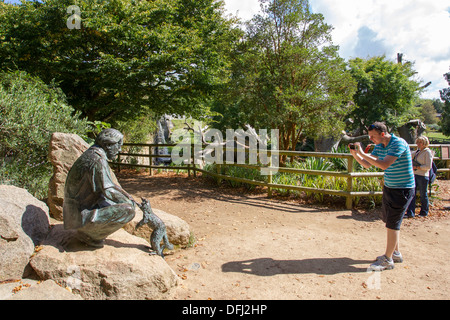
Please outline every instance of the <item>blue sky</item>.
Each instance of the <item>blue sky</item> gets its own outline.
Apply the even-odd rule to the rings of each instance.
[[[334,27],[332,34],[333,38],[333,43],[340,46],[340,55],[347,60],[356,57],[366,58],[372,56],[385,54],[388,59],[395,60],[397,53],[403,53],[403,60],[414,62],[418,80],[424,83],[431,81],[432,83],[422,95],[423,98],[439,99],[439,90],[449,87],[442,75],[450,70],[450,1],[444,0],[310,0],[310,4],[314,12],[323,13],[326,22]],[[260,9],[258,0],[225,0],[225,5],[228,13],[239,16],[242,20],[250,20],[253,15],[258,13]],[[21,1],[15,0],[5,0],[10,3]]]

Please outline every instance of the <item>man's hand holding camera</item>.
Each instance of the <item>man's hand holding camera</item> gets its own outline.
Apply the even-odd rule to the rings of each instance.
[[[373,144],[368,144],[364,150],[364,152],[361,145],[359,142],[355,142],[357,143],[350,143],[348,146],[352,155],[354,155],[359,152],[363,154],[370,154],[373,150],[375,145]],[[353,151],[355,152],[352,152]]]
[[[351,143],[348,145],[350,152],[354,158],[364,166],[370,166],[371,162],[369,165],[369,162],[365,163],[366,165],[357,160],[366,161],[370,161],[369,157],[370,158],[373,158],[367,152],[369,148],[368,148],[364,151],[360,143],[356,142],[357,143]],[[374,157],[372,160],[376,160]]]
[[[359,151],[363,152],[362,151],[361,146],[359,142],[355,142],[357,143],[350,143],[348,146],[350,150],[350,152],[353,156],[354,155]]]

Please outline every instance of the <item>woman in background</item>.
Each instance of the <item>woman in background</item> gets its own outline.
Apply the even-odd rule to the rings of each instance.
[[[416,143],[418,148],[416,151],[412,152],[413,166],[416,185],[416,193],[419,192],[421,205],[419,216],[424,217],[428,215],[429,207],[429,203],[427,191],[429,180],[429,172],[431,168],[433,159],[433,155],[432,151],[428,148],[429,142],[428,138],[424,136],[421,136],[416,139]],[[409,207],[404,217],[411,218],[415,216],[416,200],[416,196],[415,196]]]

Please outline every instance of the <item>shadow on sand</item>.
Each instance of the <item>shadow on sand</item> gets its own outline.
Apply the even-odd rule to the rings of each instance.
[[[321,275],[328,275],[342,273],[356,273],[367,272],[367,267],[374,261],[362,260],[355,260],[344,257],[339,258],[321,258],[298,260],[275,260],[271,258],[261,258],[242,261],[234,261],[223,264],[222,269],[223,272],[237,272],[262,276],[273,276],[279,274],[304,274],[313,273]],[[363,267],[354,266],[354,265],[363,264]]]

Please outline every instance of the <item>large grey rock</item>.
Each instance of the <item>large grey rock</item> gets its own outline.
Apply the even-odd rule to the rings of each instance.
[[[124,299],[164,299],[170,297],[179,280],[175,273],[160,256],[149,254],[149,244],[146,240],[132,235],[121,229],[106,238],[104,248],[96,249],[87,247],[76,239],[72,230],[64,230],[61,223],[53,227],[47,239],[43,242],[41,250],[34,255],[29,263],[39,277],[44,280],[50,279],[65,287],[71,288],[73,292],[79,294],[87,300]]]
[[[166,231],[170,242],[175,245],[179,245],[183,247],[188,245],[191,240],[191,232],[189,224],[182,219],[178,217],[159,209],[152,208],[153,212],[165,223],[166,227]],[[143,215],[142,211],[136,206],[136,214],[133,220],[123,227],[124,229],[130,233],[145,239],[149,241],[152,230],[149,225],[145,225],[136,230],[135,228],[138,222],[142,219]]]
[[[9,299],[17,292],[17,288],[27,288],[38,283],[38,281],[37,280],[29,279],[13,279],[15,280],[4,281],[0,282],[0,300],[5,300]]]
[[[48,208],[45,203],[34,198],[29,192],[24,189],[8,185],[0,185],[0,281],[11,279],[20,279],[23,275],[30,258],[34,251],[36,245],[39,245],[49,232],[49,217]]]
[[[15,293],[10,295],[6,300],[83,300],[79,295],[71,293],[68,289],[62,287],[53,281],[48,279],[47,281],[39,282],[28,287],[20,285],[21,289]]]

